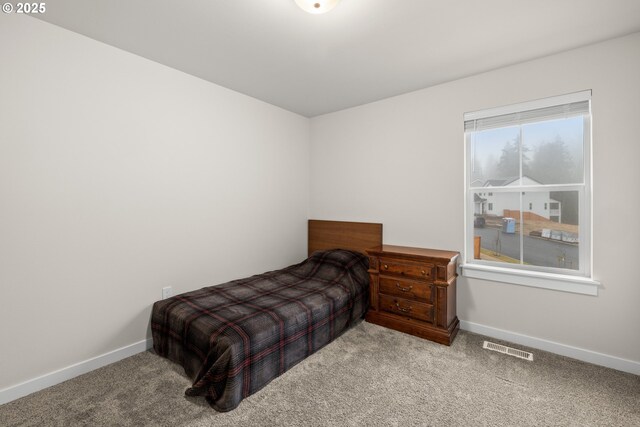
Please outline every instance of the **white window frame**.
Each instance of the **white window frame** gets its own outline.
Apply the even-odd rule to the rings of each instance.
[[[593,279],[592,264],[592,184],[591,125],[591,90],[580,92],[479,111],[464,113],[464,121],[469,124],[476,120],[515,114],[545,108],[587,101],[589,102],[589,114],[584,116],[584,136],[583,161],[584,179],[583,184],[556,185],[557,191],[579,191],[579,270],[518,265],[474,259],[474,194],[486,188],[482,187],[472,187],[469,170],[471,146],[471,132],[465,131],[465,159],[464,163],[465,185],[465,248],[461,268],[462,276],[507,283],[597,296],[600,283]],[[541,191],[549,191],[550,186],[521,185],[513,187],[492,187],[493,192],[512,192]],[[522,217],[523,206],[519,206]]]

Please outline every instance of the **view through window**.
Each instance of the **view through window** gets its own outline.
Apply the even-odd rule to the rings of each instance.
[[[467,262],[565,274],[589,275],[590,248],[589,223],[590,190],[589,186],[590,106],[589,96],[582,92],[576,101],[576,96],[569,97],[570,102],[562,104],[563,98],[544,100],[544,107],[534,102],[530,110],[526,104],[514,107],[515,111],[486,111],[465,115],[467,182]]]

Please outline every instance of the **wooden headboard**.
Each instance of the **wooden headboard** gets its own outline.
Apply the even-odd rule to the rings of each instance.
[[[382,245],[382,224],[378,223],[348,222],[338,221],[308,220],[308,255],[311,255],[314,251],[332,249],[347,249],[357,251],[364,253],[366,249]]]

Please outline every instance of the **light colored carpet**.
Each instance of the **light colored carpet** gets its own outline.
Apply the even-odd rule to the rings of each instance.
[[[180,367],[150,352],[146,352],[10,403],[0,406],[0,426],[82,425],[155,426],[417,426],[640,426],[640,377],[535,350],[535,361],[530,362],[482,349],[484,337],[461,331],[451,348],[367,323],[362,322],[329,345],[299,364],[257,393],[244,400],[236,410],[226,413],[216,413],[203,398],[188,398],[182,393],[191,384]]]

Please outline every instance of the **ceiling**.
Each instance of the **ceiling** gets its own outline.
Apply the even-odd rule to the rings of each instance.
[[[149,59],[308,117],[335,111],[419,89],[497,68],[631,33],[640,31],[640,0],[342,0],[331,12],[321,15],[306,14],[290,0],[56,0],[49,3],[41,19]]]

